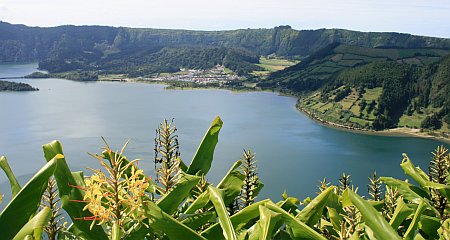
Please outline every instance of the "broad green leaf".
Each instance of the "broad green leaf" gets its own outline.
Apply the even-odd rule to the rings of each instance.
[[[40,169],[25,185],[8,204],[0,214],[0,233],[2,238],[7,239],[12,239],[37,211],[41,200],[42,195],[46,188],[50,177],[54,172],[58,162],[62,160],[63,155],[57,155]]]
[[[421,214],[425,209],[425,203],[422,201],[418,206],[415,213],[413,218],[405,234],[404,235],[404,239],[413,239],[416,229],[417,229]]]
[[[276,234],[275,233],[274,239],[281,240],[291,240],[291,238],[289,234],[289,233],[282,229],[279,229]]]
[[[204,240],[206,239],[190,228],[175,219],[171,216],[160,209],[156,204],[152,202],[148,202],[145,207],[146,209],[144,213],[150,222],[150,227],[154,229],[155,231],[164,233],[172,240],[184,239],[195,240]]]
[[[183,201],[185,199],[190,195],[190,191],[200,182],[201,178],[197,176],[190,175],[183,172],[181,172],[180,177],[177,183],[170,192],[162,197],[157,203],[158,207],[159,207],[168,214],[172,214],[176,212],[179,206]]]
[[[193,203],[188,207],[184,213],[185,214],[194,214],[195,212],[196,211],[206,206],[210,203],[209,196],[209,192],[207,191],[205,191],[197,197]]]
[[[226,205],[231,204],[238,195],[244,183],[243,180],[245,177],[239,172],[238,168],[243,163],[240,161],[236,161],[224,177],[218,184],[217,188],[224,190],[224,201]],[[206,207],[210,206],[209,193],[206,191],[196,198],[194,202],[186,209],[185,214],[193,214],[197,210]]]
[[[231,221],[225,204],[223,201],[223,190],[220,190],[210,185],[208,188],[210,199],[213,204],[219,219],[219,222],[223,230],[224,237],[228,240],[237,240],[237,237]]]
[[[414,210],[408,207],[406,203],[404,202],[402,197],[398,198],[398,199],[396,203],[397,205],[392,217],[389,223],[393,229],[398,229],[398,228],[404,220],[414,212]]]
[[[426,240],[426,238],[425,238],[419,233],[417,233],[414,237],[414,239],[412,240]]]
[[[397,239],[401,239],[396,232],[382,216],[381,214],[366,201],[361,197],[349,189],[346,189],[342,196],[342,201],[344,206],[352,205],[356,207],[360,212],[362,216],[366,226],[373,230],[374,236],[378,239],[388,239],[392,240]]]
[[[84,220],[79,220],[93,215],[87,210],[82,210],[87,204],[79,201],[83,200],[84,193],[79,189],[82,175],[78,174],[72,174],[65,159],[61,158],[58,163],[54,173],[54,176],[57,183],[59,195],[61,200],[62,207],[68,214],[72,220],[75,228],[79,231],[83,232],[83,235],[90,239],[109,239],[101,226],[95,225],[90,229],[92,221]],[[63,149],[61,143],[57,141],[56,141],[43,145],[44,156],[48,162],[53,156],[63,155]]]
[[[278,222],[281,218],[281,214],[273,212],[265,207],[261,205],[259,207],[260,214],[260,218],[256,226],[258,226],[257,227],[249,239],[257,239],[264,240],[273,239],[274,231]]]
[[[438,239],[439,237],[437,233],[437,231],[441,226],[441,219],[436,217],[427,216],[423,214],[422,213],[421,219],[419,222],[419,229],[423,232],[431,238],[429,239]]]
[[[217,186],[217,188],[223,190],[224,192],[224,197],[223,199],[225,204],[228,205],[232,203],[239,194],[241,190],[244,183],[245,176],[239,171],[239,167],[243,163],[239,160],[238,159],[233,165],[222,180],[220,182]]]
[[[146,239],[144,238],[148,235],[152,235],[154,230],[149,227],[148,226],[148,221],[144,220],[145,222],[145,224],[139,223],[141,224],[137,224],[127,230],[124,235],[127,236],[123,239],[130,240],[139,240]]]
[[[334,229],[340,230],[340,224],[342,220],[342,216],[339,213],[335,208],[331,208],[327,207],[328,213],[332,224]]]
[[[215,222],[216,218],[216,214],[213,212],[206,212],[202,213],[185,215],[181,215],[180,218],[182,218],[181,222],[187,226],[192,229],[197,229],[209,222]]]
[[[280,214],[282,220],[288,227],[289,225],[289,233],[293,239],[306,239],[310,240],[315,239],[325,240],[325,238],[320,234],[313,229],[308,226],[304,223],[295,218],[294,216],[282,209],[282,208],[271,202],[269,202],[264,205],[270,210]]]
[[[63,236],[64,236],[68,239],[78,239],[78,238],[83,240],[85,239],[89,239],[89,237],[84,233],[86,232],[80,231],[73,223],[68,227],[67,231],[63,231]]]
[[[428,209],[433,210],[436,214],[440,213],[432,206],[430,202],[425,196],[429,196],[419,188],[415,186],[404,181],[399,180],[391,177],[381,177],[380,180],[390,187],[395,188],[397,189],[399,193],[403,196],[403,198],[416,204],[420,204],[421,201],[424,201]]]
[[[33,239],[41,239],[41,236],[43,232],[44,227],[47,225],[52,215],[52,212],[50,208],[46,207],[45,207],[29,221],[25,224],[19,232],[14,236],[13,240],[23,240],[29,235],[33,236],[32,240]]]
[[[206,175],[210,169],[213,158],[215,147],[217,143],[220,130],[223,124],[222,120],[217,116],[212,123],[199,146],[187,171],[187,173],[193,175],[197,175],[197,173],[202,173],[200,174]]]
[[[286,211],[290,213],[295,215],[297,210],[298,210],[298,206],[300,203],[300,202],[297,198],[293,197],[290,197],[286,196],[283,201],[278,202],[277,205]]]
[[[328,188],[322,192],[315,198],[303,209],[300,212],[296,217],[299,220],[311,227],[315,225],[320,219],[322,215],[324,207],[325,207],[328,201],[328,198],[333,194],[334,194],[335,187],[333,186]]]
[[[12,193],[12,197],[13,197],[20,191],[21,187],[17,180],[8,163],[6,157],[2,156],[0,158],[0,166],[6,174],[9,181]]]
[[[424,172],[418,167],[415,167],[409,158],[406,154],[403,154],[403,160],[401,164],[400,165],[404,171],[406,175],[410,177],[421,186],[423,190],[429,193],[428,189],[425,186],[429,179],[428,175]]]
[[[233,225],[235,231],[237,232],[244,228],[248,223],[258,218],[259,216],[259,206],[271,201],[269,199],[258,202],[246,207],[232,216],[231,215],[230,219]],[[206,237],[208,239],[224,239],[221,227],[219,223],[217,223],[202,232],[202,236]]]

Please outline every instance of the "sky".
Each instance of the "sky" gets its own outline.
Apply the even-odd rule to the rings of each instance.
[[[218,30],[252,28],[270,28],[281,25],[289,25],[296,29],[340,28],[362,31],[389,32],[398,32],[429,36],[450,38],[450,0],[297,0],[227,0],[223,1],[199,0],[74,0],[0,0],[0,21],[33,26],[84,25],[99,25],[135,27],[181,29],[204,30]]]

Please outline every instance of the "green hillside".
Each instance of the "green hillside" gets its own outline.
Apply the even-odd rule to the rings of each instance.
[[[294,91],[303,93],[304,97],[299,102],[298,106],[313,117],[328,122],[355,129],[370,129],[379,130],[398,127],[419,128],[431,130],[436,133],[445,135],[449,133],[450,113],[450,56],[439,57],[449,52],[436,49],[367,49],[345,46],[339,46],[333,50],[332,54],[321,58],[310,59],[308,65],[303,61],[303,66],[297,65],[275,73],[265,82],[260,83],[260,85],[276,84]],[[351,65],[343,65],[351,59],[355,63]]]
[[[93,26],[63,26],[47,28],[31,27],[0,22],[0,62],[21,62],[40,61],[42,68],[55,72],[70,71],[82,69],[97,70],[110,70],[116,65],[113,70],[117,72],[135,74],[156,72],[171,71],[180,66],[191,67],[205,67],[205,61],[209,61],[212,55],[217,55],[210,61],[226,63],[242,75],[261,70],[257,67],[250,66],[249,63],[254,63],[253,57],[273,55],[289,59],[303,58],[314,54],[321,49],[335,42],[368,48],[431,48],[450,49],[450,39],[445,39],[394,33],[368,33],[338,29],[300,30],[293,29],[289,26],[281,26],[269,29],[244,29],[224,31],[203,31],[175,30]],[[119,60],[126,60],[130,62],[130,67]],[[345,64],[352,64],[352,58],[347,61],[341,61]],[[187,56],[182,54],[192,54],[190,60],[186,62]],[[405,57],[405,61],[417,61],[410,60]],[[331,65],[327,71],[332,71]],[[251,61],[246,57],[252,56]],[[226,53],[227,58],[223,57]]]

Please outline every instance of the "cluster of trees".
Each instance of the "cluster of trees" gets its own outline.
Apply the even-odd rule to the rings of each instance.
[[[73,71],[58,73],[50,73],[34,72],[31,74],[25,76],[25,78],[61,78],[78,81],[94,81],[98,80],[98,72],[96,71],[84,71],[78,70],[80,71]]]
[[[33,87],[28,84],[19,82],[15,82],[5,81],[0,80],[0,91],[36,91],[40,89],[38,89]]]
[[[427,172],[414,165],[405,153],[401,165],[405,173],[416,184],[390,177],[380,177],[374,172],[369,178],[366,197],[360,196],[349,175],[344,173],[337,184],[332,184],[325,178],[320,183],[317,196],[301,200],[283,193],[281,201],[275,202],[270,199],[257,199],[263,185],[258,175],[255,156],[250,150],[244,150],[242,158],[236,161],[220,182],[216,186],[207,180],[219,134],[223,124],[220,118],[216,118],[208,130],[190,164],[181,159],[177,130],[173,123],[165,120],[157,129],[155,140],[155,174],[153,179],[139,168],[138,161],[127,159],[124,154],[125,146],[119,151],[113,151],[107,143],[102,154],[91,155],[100,163],[101,169],[92,168],[90,174],[70,171],[60,142],[55,141],[43,146],[46,163],[23,187],[19,184],[5,157],[0,156],[0,166],[6,174],[11,185],[12,199],[0,213],[0,230],[4,239],[143,239],[191,239],[196,240],[215,239],[310,239],[314,240],[337,239],[447,239],[450,234],[450,197],[448,192],[450,177],[450,155],[445,147],[441,146],[434,151]],[[63,224],[62,215],[63,210],[72,222],[69,226]]]
[[[423,56],[423,49],[413,49],[397,51],[391,50],[376,51],[376,57],[363,55],[374,51],[361,48],[354,48],[337,44],[332,44],[298,64],[272,74],[267,81],[263,82],[257,86],[264,87],[283,87],[295,92],[306,93],[320,89],[324,101],[328,101],[328,97],[338,88],[344,85],[348,88],[356,88],[361,95],[365,88],[383,87],[381,95],[377,100],[377,108],[376,117],[372,127],[377,130],[396,127],[402,114],[412,115],[414,112],[421,113],[424,108],[442,109],[426,118],[423,124],[424,128],[439,128],[444,121],[450,124],[449,119],[449,112],[446,107],[450,102],[450,82],[450,56],[442,57],[440,61],[421,66],[401,63],[389,59],[399,53],[412,55],[416,51]],[[361,54],[361,59],[366,59],[367,63],[362,62],[354,67],[340,65],[341,57],[349,50],[356,59]],[[346,92],[338,91],[335,99],[340,100],[344,97]],[[387,54],[385,56],[379,54]]]
[[[123,53],[113,54],[97,62],[98,68],[110,73],[124,73],[133,76],[144,76],[156,73],[167,72],[174,72],[178,71],[182,68],[195,69],[210,69],[217,65],[222,65],[230,69],[240,75],[244,75],[256,70],[262,69],[254,64],[259,62],[258,56],[251,52],[242,48],[208,47],[185,47],[169,48],[167,47],[160,50],[146,50],[136,51],[130,54],[124,55]]]
[[[158,73],[166,72],[170,73],[179,71],[181,68],[209,70],[217,65],[222,65],[230,69],[240,75],[246,75],[257,70],[262,70],[262,68],[256,65],[259,61],[258,56],[248,50],[241,48],[211,47],[182,47],[172,48],[166,47],[161,49],[130,49],[126,51],[108,55],[109,56],[99,59],[92,59],[81,57],[51,58],[39,62],[39,68],[47,70],[52,73],[56,73],[72,71],[84,72],[89,71],[100,70],[104,73],[127,74],[131,77],[142,77]]]

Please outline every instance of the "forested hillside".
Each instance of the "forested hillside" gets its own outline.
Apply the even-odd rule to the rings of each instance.
[[[222,65],[241,75],[261,69],[254,64],[259,63],[259,59],[257,55],[243,48],[207,47],[165,47],[160,50],[154,49],[136,49],[124,51],[104,57],[96,61],[90,61],[84,58],[71,59],[69,62],[67,59],[47,59],[40,62],[39,67],[47,70],[53,73],[58,72],[71,71],[80,69],[87,70],[100,70],[104,73],[114,74],[115,73],[125,73],[132,77],[142,77],[156,73],[166,72],[167,73],[178,72],[181,68],[196,69],[210,69],[217,65]]]
[[[311,58],[286,70],[274,73],[268,80],[259,84],[265,86],[278,85],[307,95],[299,102],[299,107],[318,119],[357,129],[372,129],[379,130],[388,128],[403,127],[428,129],[448,134],[450,119],[450,56],[438,57],[449,52],[436,49],[404,49],[400,50],[359,49],[359,55],[355,55],[354,47],[339,46],[333,50],[328,51],[331,55],[325,54]],[[364,51],[365,55],[360,54]]]
[[[395,33],[366,33],[339,29],[295,30],[288,26],[282,26],[269,29],[245,29],[226,31],[203,31],[121,28],[98,26],[63,26],[48,28],[30,27],[0,22],[0,62],[21,62],[38,61],[42,62],[42,67],[55,72],[87,68],[94,68],[98,69],[104,67],[109,69],[115,64],[119,63],[115,59],[131,59],[131,74],[136,73],[135,66],[144,64],[143,72],[151,72],[155,69],[162,71],[174,66],[204,66],[204,62],[208,60],[209,54],[214,50],[220,52],[213,54],[223,56],[224,47],[228,53],[228,57],[213,61],[224,62],[236,69],[242,69],[241,73],[247,72],[254,70],[247,63],[254,63],[241,55],[268,55],[272,54],[289,58],[306,57],[335,42],[373,48],[445,48],[450,49],[450,40],[437,38],[417,36]],[[172,54],[174,48],[195,53],[190,61],[186,63],[186,57],[180,57],[181,62],[173,62],[181,53]]]

